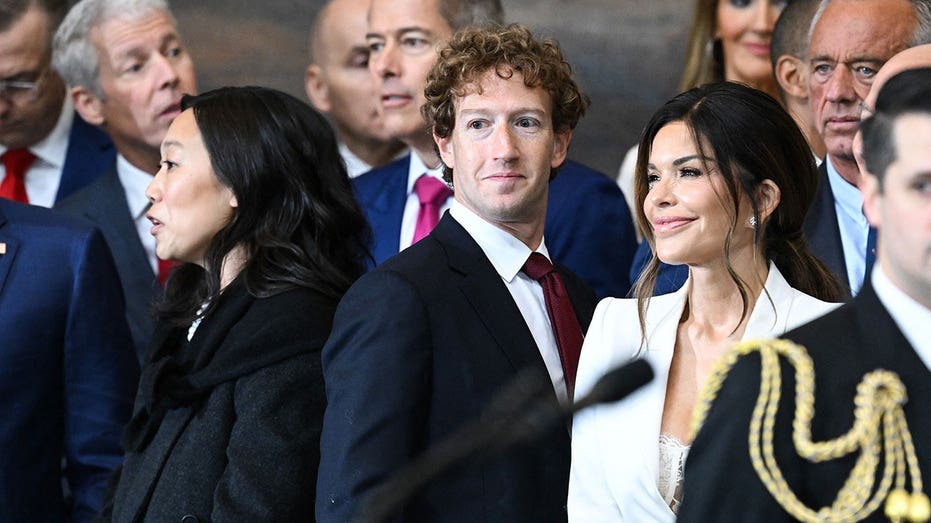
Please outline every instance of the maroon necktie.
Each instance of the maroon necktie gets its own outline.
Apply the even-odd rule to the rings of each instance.
[[[571,400],[574,389],[574,385],[583,339],[583,335],[573,307],[561,278],[547,258],[541,254],[535,252],[530,255],[522,270],[530,277],[538,281],[542,286],[547,312],[553,328],[563,369],[568,392]]]
[[[27,171],[36,158],[28,149],[12,149],[7,151],[2,155],[2,159],[6,172],[6,176],[0,184],[0,197],[23,203],[29,203],[24,181],[25,175]]]
[[[420,207],[418,212],[412,244],[427,236],[437,224],[439,220],[440,210],[451,193],[450,189],[445,183],[434,177],[426,174],[416,180],[414,188],[420,203]]]

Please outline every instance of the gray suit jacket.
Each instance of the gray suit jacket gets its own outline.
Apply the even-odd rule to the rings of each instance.
[[[138,359],[142,364],[154,327],[154,320],[152,314],[152,302],[160,295],[161,290],[139,237],[127,203],[125,193],[114,166],[90,185],[56,204],[55,208],[90,221],[100,229],[113,255],[126,303],[126,316]]]

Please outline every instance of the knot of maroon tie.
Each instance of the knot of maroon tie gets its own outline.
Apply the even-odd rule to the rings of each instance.
[[[25,174],[37,157],[27,149],[12,149],[7,151],[2,155],[2,159],[6,172],[6,176],[0,184],[0,197],[9,199],[23,203],[28,203],[28,197],[25,188]]]
[[[569,397],[573,396],[575,378],[583,340],[583,335],[577,317],[559,273],[555,271],[551,262],[543,255],[535,252],[531,254],[522,269],[528,276],[539,282],[542,288],[547,312],[551,322],[560,356]]]
[[[447,184],[432,176],[424,174],[415,181],[414,188],[419,200],[420,205],[414,231],[413,244],[429,234],[439,221],[440,210],[452,192]]]

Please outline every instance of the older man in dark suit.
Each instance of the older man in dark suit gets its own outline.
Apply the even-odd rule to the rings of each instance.
[[[109,134],[118,150],[116,161],[109,164],[96,182],[59,203],[56,208],[91,221],[101,230],[114,256],[127,303],[127,316],[137,353],[141,362],[154,328],[150,304],[160,291],[158,281],[165,278],[170,265],[156,259],[154,238],[149,234],[151,224],[145,216],[149,204],[145,190],[159,166],[161,142],[172,120],[180,111],[181,94],[194,94],[197,88],[193,64],[180,39],[174,18],[164,0],[138,0],[128,3],[109,0],[87,0],[76,5],[62,23],[55,37],[53,64],[69,85],[76,109],[84,119]]]
[[[129,420],[139,370],[131,348],[131,340],[123,316],[123,302],[112,260],[100,233],[84,223],[48,210],[0,199],[0,399],[0,510],[0,522],[88,522],[101,509],[107,477],[123,460],[119,440],[125,423]],[[70,504],[65,501],[62,488],[64,482],[71,494]]]
[[[67,0],[4,0],[0,5],[0,160],[0,196],[26,203],[48,207],[96,179],[115,157],[115,149],[106,134],[88,124],[75,113],[62,80],[50,66],[52,37],[68,6]]]
[[[902,472],[909,490],[918,487],[910,481],[916,471],[924,478],[931,478],[931,412],[926,404],[931,395],[931,338],[927,331],[931,319],[931,105],[931,68],[903,72],[888,81],[877,96],[875,114],[861,124],[866,171],[861,181],[865,211],[872,225],[879,229],[877,265],[853,301],[812,322],[788,333],[785,337],[806,347],[814,365],[814,414],[810,435],[812,441],[823,442],[843,435],[854,426],[854,397],[865,374],[880,369],[893,371],[905,386],[904,418],[914,440],[915,462],[909,459]],[[867,489],[865,498],[873,496],[884,475],[883,466],[894,458],[882,442],[893,434],[887,417],[876,448],[858,448],[822,463],[813,463],[798,454],[792,438],[800,434],[792,421],[802,396],[796,397],[796,369],[782,364],[782,391],[774,426],[761,430],[772,434],[775,465],[750,457],[748,427],[762,376],[758,356],[742,358],[731,370],[693,446],[686,467],[685,491],[679,521],[789,521],[803,518],[807,509],[812,519],[826,520],[828,514],[814,512],[832,505],[850,476],[856,476],[851,487]],[[928,498],[905,496],[904,503],[854,515],[864,503],[841,503],[835,520],[882,521],[909,516],[908,521],[928,521]],[[777,466],[788,488],[782,489],[764,483],[758,475],[763,468],[771,472]],[[854,463],[860,453],[878,454],[877,467],[855,471]],[[861,419],[868,430],[880,431],[879,420]],[[790,509],[789,495],[796,497],[801,503]]]
[[[322,354],[328,401],[324,422],[317,496],[317,521],[349,521],[358,510],[373,486],[483,411],[501,387],[523,372],[536,374],[549,383],[546,399],[554,407],[570,398],[583,332],[591,318],[596,298],[576,276],[558,264],[553,269],[543,237],[549,182],[553,169],[563,162],[573,129],[587,105],[554,43],[541,43],[522,27],[460,31],[428,77],[425,109],[444,167],[444,176],[455,186],[455,201],[429,236],[370,272],[351,288],[338,308],[333,332]],[[570,436],[563,425],[536,442],[521,446],[480,463],[464,465],[436,480],[398,515],[398,521],[465,522],[565,522]],[[533,62],[540,68],[523,69]]]

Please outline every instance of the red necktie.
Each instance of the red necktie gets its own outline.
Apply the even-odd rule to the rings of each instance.
[[[158,264],[158,279],[160,284],[164,287],[166,281],[171,271],[178,263],[174,261],[157,258]]]
[[[6,172],[6,176],[0,184],[0,197],[5,198],[23,203],[29,203],[24,181],[25,175],[27,171],[36,158],[28,149],[12,149],[7,151],[2,155],[2,159]]]
[[[583,339],[583,335],[573,307],[561,278],[547,258],[541,254],[534,252],[529,257],[522,270],[530,277],[538,281],[542,287],[547,311],[555,336],[569,396],[571,399],[574,389],[574,385]]]
[[[450,188],[445,183],[430,175],[423,175],[415,181],[414,189],[420,203],[412,244],[417,242],[430,233],[439,221],[440,209],[451,193]]]

